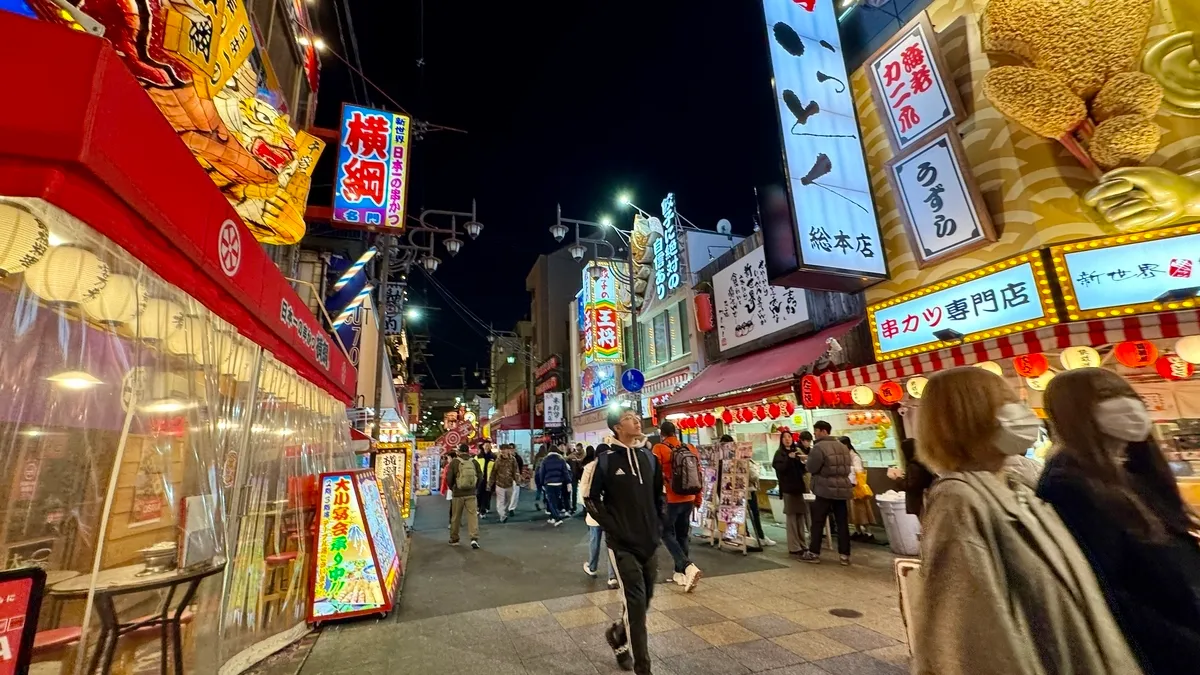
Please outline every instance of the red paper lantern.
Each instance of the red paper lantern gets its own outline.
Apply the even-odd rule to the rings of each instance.
[[[1148,366],[1154,363],[1158,357],[1158,349],[1152,342],[1144,340],[1125,341],[1116,345],[1114,349],[1114,356],[1119,363],[1131,368],[1139,368]]]
[[[1031,378],[1039,377],[1049,370],[1049,364],[1047,359],[1042,353],[1036,353],[1013,357],[1013,364],[1015,372],[1022,377]]]
[[[794,414],[796,408],[795,404],[790,401],[787,401],[783,404],[784,408],[785,414],[790,417]],[[819,396],[817,401],[819,404]]]
[[[838,405],[839,400],[839,396],[837,392],[829,391],[824,391],[821,395],[823,405],[829,407]]]
[[[780,406],[776,403],[773,403],[768,406],[768,412],[771,418],[776,419],[780,416],[781,412]]]
[[[813,375],[804,375],[800,381],[800,391],[802,404],[807,408],[818,408],[822,399],[822,390],[819,378]]]
[[[884,403],[889,405],[897,403],[903,398],[904,391],[900,385],[893,381],[889,380],[881,384],[877,393],[878,398]]]
[[[1155,362],[1156,371],[1165,379],[1172,380],[1180,380],[1189,378],[1195,373],[1195,366],[1176,355],[1164,355]]]
[[[754,415],[758,421],[762,421],[766,419],[767,413],[766,408],[760,405],[755,408]]]
[[[690,416],[683,419],[683,428],[687,429],[691,429],[695,427],[695,418]]]
[[[726,409],[721,413],[721,417],[722,421],[726,424],[731,424],[734,420],[734,416],[732,410]]]
[[[715,426],[716,420],[715,416],[711,413],[706,413],[704,416],[704,422],[706,427],[711,427]]]
[[[854,403],[851,391],[843,391],[839,393],[839,404],[846,406],[854,405]]]

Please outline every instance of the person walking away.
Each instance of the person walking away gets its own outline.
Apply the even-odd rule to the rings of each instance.
[[[616,437],[607,439],[611,451],[599,457],[586,485],[585,509],[602,528],[609,551],[609,563],[615,569],[623,603],[621,620],[606,629],[606,639],[622,669],[644,675],[652,673],[646,623],[658,573],[655,557],[662,531],[661,515],[666,509],[662,466],[655,455],[644,450],[645,441],[641,431],[641,419],[635,411],[625,408],[609,408],[606,422]]]
[[[452,464],[456,458],[456,453],[453,448],[442,454],[440,459],[442,468],[441,471],[441,493],[445,495],[448,505],[448,529],[452,528],[453,518],[453,501],[452,486],[448,481],[449,472]]]
[[[674,573],[672,580],[690,593],[703,575],[701,571],[690,559],[689,550],[692,511],[702,505],[704,484],[700,466],[700,456],[695,448],[680,441],[673,421],[665,420],[658,426],[662,441],[652,447],[661,468],[666,492],[666,516],[664,522],[663,541],[674,560]]]
[[[590,577],[595,578],[599,569],[599,562],[603,537],[603,531],[599,524],[584,507],[585,521],[589,529],[589,557],[583,567],[585,573]],[[591,445],[586,448],[580,486],[582,499],[586,499],[592,476],[597,464],[597,458],[610,452],[610,445],[602,443],[594,449]],[[608,587],[614,590],[617,586],[615,567],[606,561],[608,572]]]
[[[1083,368],[1060,373],[1047,389],[1044,400],[1056,443],[1038,484],[1037,495],[1053,506],[1090,562],[1108,604],[1145,673],[1152,675],[1194,672],[1200,663],[1200,545],[1194,535],[1197,519],[1184,502],[1164,456],[1151,434],[1152,420],[1137,392],[1118,374],[1101,368]]]
[[[489,489],[490,477],[496,458],[490,448],[490,443],[485,442],[474,459],[479,473],[479,484],[477,488],[477,508],[481,518],[486,518],[490,511],[492,491]]]
[[[835,525],[832,529],[836,532],[841,565],[850,565],[850,544],[848,514],[848,505],[853,496],[853,489],[849,477],[853,466],[849,449],[830,435],[833,427],[822,419],[813,424],[815,442],[806,462],[806,468],[812,477],[812,488],[815,498],[812,507],[811,537],[809,551],[802,554],[801,559],[811,563],[819,563],[823,536],[826,520],[832,516]]]
[[[539,449],[532,459],[533,469],[535,480],[535,509],[542,510],[542,501],[544,498],[544,487],[540,480],[540,466],[549,452],[549,444],[544,444]],[[548,504],[544,510],[549,514]]]
[[[778,446],[772,460],[772,466],[775,470],[785,515],[788,551],[790,555],[802,556],[809,551],[807,543],[811,526],[809,508],[804,496],[808,491],[803,477],[807,474],[805,448],[795,444],[795,437],[786,427],[780,430]]]
[[[867,475],[864,463],[854,447],[851,439],[847,436],[841,436],[837,440],[849,450],[851,459],[851,479],[853,496],[849,506],[849,523],[854,529],[854,533],[850,536],[865,542],[874,543],[875,539],[868,526],[877,524],[872,503],[874,494],[867,482]]]
[[[519,501],[519,496],[523,486],[527,487],[532,478],[531,472],[527,467],[521,453],[517,448],[515,443],[510,443],[508,446],[512,452],[517,464],[519,476],[518,481],[514,484],[508,514],[510,517],[516,512]]]
[[[449,542],[451,546],[459,546],[459,537],[464,513],[465,511],[471,546],[474,550],[480,548],[478,541],[478,526],[477,495],[479,476],[476,462],[470,457],[468,447],[464,444],[459,447],[458,457],[451,461],[447,481],[452,490],[452,510]]]
[[[500,455],[494,463],[489,481],[489,489],[495,493],[496,501],[496,509],[501,523],[505,522],[515,507],[513,503],[520,474],[514,452],[506,445],[502,445]]]
[[[542,462],[538,470],[538,482],[542,487],[550,518],[548,522],[556,527],[562,524],[564,517],[562,510],[565,499],[565,486],[569,486],[571,478],[570,468],[564,458],[556,449],[552,449]]]
[[[919,517],[923,517],[925,496],[935,479],[934,475],[916,456],[916,443],[914,439],[908,438],[901,441],[901,452],[904,459],[902,482],[906,503],[906,513]]]
[[[919,675],[1136,675],[1142,672],[1108,607],[1091,566],[1053,508],[1039,499],[1015,474],[1006,471],[1006,458],[1024,453],[1039,436],[1041,421],[1024,405],[1004,379],[977,367],[942,370],[931,377],[923,394],[917,432],[919,460],[940,476],[927,495],[921,544],[921,588],[913,608],[912,672]]]
[[[582,475],[584,465],[588,450],[590,449],[594,456],[594,449],[589,446],[586,450],[582,443],[579,443],[568,459],[568,462],[572,471],[572,480],[569,501],[569,513],[574,516],[579,505],[579,485]]]

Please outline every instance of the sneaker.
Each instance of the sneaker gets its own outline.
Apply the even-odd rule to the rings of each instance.
[[[694,564],[689,564],[684,574],[685,581],[683,585],[685,592],[689,592],[693,591],[696,585],[702,576],[701,570]]]
[[[547,522],[553,525],[554,524],[558,523],[557,522],[555,518],[551,517],[552,518],[549,518]]]
[[[624,633],[623,627],[619,624],[613,624],[606,631],[605,638],[613,652],[619,667],[623,670],[628,671],[632,671],[634,666],[632,657],[630,653],[629,644]]]
[[[471,540],[471,548],[476,550],[480,549],[480,546],[477,540]]]
[[[551,511],[547,510],[545,510],[544,513],[546,515],[552,515]]]
[[[597,572],[591,569],[588,562],[585,561],[583,564],[583,570],[587,576],[595,578],[597,576]]]
[[[450,547],[451,546],[459,546],[460,542],[458,541],[453,541],[453,540],[449,542]]]
[[[686,582],[686,576],[682,573],[674,573],[671,579],[672,582],[679,586],[685,586]]]
[[[800,560],[814,564],[819,564],[821,561],[819,555],[815,554],[811,551],[806,551],[800,556]]]
[[[552,520],[554,527],[558,527],[562,525],[564,521],[562,520]]]
[[[512,509],[508,511],[508,514],[510,517],[516,514],[516,509]]]
[[[777,542],[767,537],[763,537],[761,540],[761,544],[765,546],[776,546]]]
[[[839,560],[842,566],[850,566],[850,557],[847,555],[841,555]]]
[[[615,579],[609,579],[607,583],[609,589],[619,589],[619,582]]]

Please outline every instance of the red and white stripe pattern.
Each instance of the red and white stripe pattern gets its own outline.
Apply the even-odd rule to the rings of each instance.
[[[950,368],[1033,353],[1060,350],[1071,346],[1084,345],[1097,347],[1129,340],[1151,340],[1200,334],[1200,310],[1184,310],[1118,318],[1071,322],[957,346],[914,356],[900,358],[856,368],[824,373],[821,378],[823,388],[830,390],[905,378]]]
[[[652,397],[664,393],[669,394],[673,393],[693,378],[695,374],[690,366],[689,368],[667,374],[654,379],[645,383],[639,394],[644,397]]]

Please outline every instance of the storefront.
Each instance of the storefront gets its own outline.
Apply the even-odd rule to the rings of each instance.
[[[0,73],[1,88],[38,104],[0,109],[0,270],[0,435],[0,446],[10,461],[1,476],[4,568],[38,565],[49,576],[33,656],[38,673],[81,672],[111,622],[146,621],[145,627],[115,637],[98,654],[104,668],[134,669],[159,662],[168,633],[157,617],[169,598],[168,621],[179,625],[171,657],[190,672],[237,672],[304,633],[309,593],[304,572],[313,562],[309,533],[315,513],[317,473],[354,467],[345,408],[355,392],[355,371],[322,329],[108,43],[86,34],[0,12],[0,59],[22,65]]]

